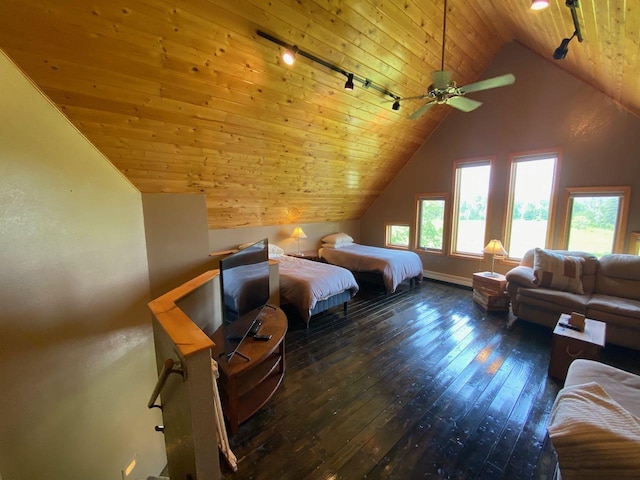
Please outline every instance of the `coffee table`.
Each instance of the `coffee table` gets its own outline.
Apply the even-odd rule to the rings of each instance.
[[[573,330],[560,325],[569,323],[570,314],[561,314],[557,324],[553,332],[552,347],[548,373],[552,377],[564,382],[569,366],[573,360],[579,358],[595,360],[599,359],[601,349],[605,346],[606,338],[606,323],[591,319],[585,319],[585,328],[582,332]]]

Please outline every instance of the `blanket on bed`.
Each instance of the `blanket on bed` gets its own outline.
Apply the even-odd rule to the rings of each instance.
[[[423,269],[421,259],[415,252],[362,245],[354,243],[340,248],[331,248],[325,247],[321,249],[320,254],[329,263],[341,266],[355,272],[378,272],[382,274],[386,290],[391,293],[395,291],[398,285],[404,280],[413,278],[422,279]]]
[[[333,265],[283,255],[275,258],[279,263],[280,289],[281,300],[285,303],[294,304],[304,319],[308,320],[311,312],[318,302],[346,290],[350,290],[352,298],[358,291],[359,287],[353,275],[349,270]]]

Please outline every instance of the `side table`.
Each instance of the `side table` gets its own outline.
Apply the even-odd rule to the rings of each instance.
[[[477,272],[473,274],[473,300],[487,311],[508,312],[510,304],[510,299],[506,291],[507,280],[504,275],[490,272]]]
[[[577,358],[595,360],[599,359],[601,349],[605,346],[606,336],[606,323],[600,321],[589,319],[585,319],[585,328],[582,332],[573,330],[562,326],[560,324],[569,322],[570,315],[566,314],[561,314],[558,323],[553,332],[552,347],[548,373],[550,376],[564,382],[570,363]]]
[[[314,261],[318,261],[319,260],[319,256],[317,251],[313,250],[307,250],[305,251],[300,251],[298,254],[297,252],[287,253],[288,256],[292,256],[292,257],[305,259]]]

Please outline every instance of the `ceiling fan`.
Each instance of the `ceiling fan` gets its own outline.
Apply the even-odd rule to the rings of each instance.
[[[444,9],[443,32],[441,70],[432,72],[432,83],[429,87],[427,93],[418,96],[399,99],[402,101],[418,99],[426,99],[428,100],[408,117],[411,119],[416,119],[420,117],[435,104],[446,104],[464,112],[470,112],[481,106],[481,102],[465,97],[466,94],[489,89],[510,85],[515,82],[515,76],[512,74],[508,74],[483,80],[464,86],[457,87],[455,82],[451,78],[451,72],[444,70],[445,37],[446,31],[447,0],[444,0]]]

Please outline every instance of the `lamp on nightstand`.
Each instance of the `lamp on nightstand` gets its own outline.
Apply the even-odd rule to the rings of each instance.
[[[300,249],[299,247],[301,238],[307,238],[306,234],[304,232],[300,226],[296,226],[293,231],[291,237],[291,238],[295,238],[297,241],[297,254],[300,254]]]
[[[494,261],[496,255],[503,256],[507,254],[507,252],[504,248],[500,240],[493,239],[484,247],[483,252],[491,255],[491,261],[492,259],[491,267],[491,271],[490,276],[497,276],[494,272]]]

